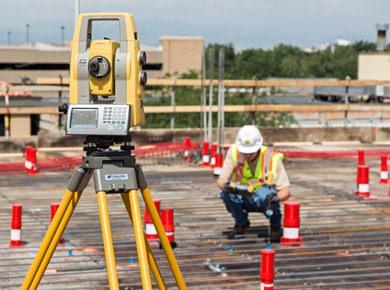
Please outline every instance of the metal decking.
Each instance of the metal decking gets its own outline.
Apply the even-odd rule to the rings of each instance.
[[[378,185],[378,162],[369,159],[372,170],[371,177],[372,193],[378,196],[378,200],[363,200],[350,194],[355,186],[355,160],[289,160],[286,165],[292,184],[293,200],[301,202],[301,230],[304,241],[302,248],[284,248],[279,245],[272,246],[276,251],[276,266],[275,289],[390,289],[390,199],[387,186]],[[266,220],[261,214],[251,213],[251,228],[246,236],[230,241],[221,233],[234,223],[219,200],[214,178],[210,171],[192,166],[148,166],[144,168],[154,198],[160,198],[162,208],[175,208],[176,240],[179,245],[175,252],[189,289],[259,289],[259,275],[260,251],[265,247],[264,238],[257,238],[258,231],[266,235]],[[0,288],[9,289],[19,288],[49,223],[50,202],[60,202],[70,172],[47,172],[34,176],[0,176]],[[67,243],[58,247],[42,281],[40,289],[107,289],[108,286],[96,198],[91,184],[84,193],[64,235]],[[111,195],[108,200],[121,289],[141,289],[133,234],[125,209],[118,196]],[[9,249],[9,225],[11,214],[11,206],[14,202],[23,204],[23,239],[27,244],[21,248]],[[175,284],[161,250],[155,245],[151,245],[169,287],[175,289]]]

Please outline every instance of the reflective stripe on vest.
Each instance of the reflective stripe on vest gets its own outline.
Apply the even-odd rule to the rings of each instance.
[[[277,164],[278,160],[283,160],[284,157],[282,153],[276,152],[269,148],[265,146],[261,146],[260,152],[256,166],[255,174],[253,174],[247,161],[244,159],[242,154],[240,154],[236,145],[232,145],[232,158],[234,166],[233,179],[234,182],[239,182],[242,184],[246,184],[255,182],[264,183],[264,181],[269,184],[273,185],[275,181],[276,177]]]

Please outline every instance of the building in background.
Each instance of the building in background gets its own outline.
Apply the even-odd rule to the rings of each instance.
[[[160,43],[162,50],[161,56],[162,56],[161,62],[163,63],[161,74],[166,75],[181,74],[192,70],[200,72],[202,60],[201,61],[203,47],[204,45],[202,37],[180,37],[164,36],[160,38]]]
[[[386,33],[389,28],[388,24],[376,24],[377,34],[377,52],[367,54],[367,53],[360,54],[358,60],[358,80],[390,80],[390,53],[384,51],[386,46]],[[382,101],[390,98],[390,87],[381,85],[375,86],[375,97]]]
[[[360,54],[358,60],[358,80],[390,80],[390,53],[380,52],[375,52],[377,53]]]
[[[6,81],[12,83],[36,83],[37,78],[48,78],[61,76],[65,78],[69,77],[70,47],[59,47],[41,43],[37,43],[32,46],[0,46],[0,80]],[[141,49],[146,51],[148,61],[144,68],[147,72],[150,78],[161,78],[167,75],[182,74],[193,70],[194,71],[200,72],[201,68],[201,63],[202,51],[204,43],[202,37],[178,36],[164,36],[160,38],[160,46],[156,47],[145,45],[141,45]]]

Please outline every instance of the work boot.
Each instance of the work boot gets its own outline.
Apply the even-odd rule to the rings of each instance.
[[[236,235],[240,235],[245,233],[245,232],[249,227],[249,221],[243,226],[235,225],[232,231],[228,232],[227,234],[227,238],[230,239],[234,239]]]
[[[250,226],[250,221],[248,220],[244,226],[244,228],[245,226],[247,230]],[[233,229],[237,229],[239,227],[236,223],[233,228]]]
[[[265,242],[268,243],[268,242],[275,243],[280,243],[280,238],[282,237],[283,233],[283,231],[281,227],[279,226],[277,227],[271,227],[270,237],[267,237],[265,238]],[[269,239],[270,238],[270,242],[269,240]]]

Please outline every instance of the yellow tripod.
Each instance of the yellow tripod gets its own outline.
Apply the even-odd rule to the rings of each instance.
[[[186,285],[169,241],[145,180],[142,170],[139,165],[135,164],[135,157],[128,152],[134,148],[128,144],[113,152],[107,148],[103,149],[95,147],[85,147],[86,155],[83,159],[83,164],[77,168],[68,184],[67,189],[54,218],[45,236],[22,285],[21,289],[36,289],[49,263],[59,241],[74,211],[84,189],[93,175],[98,204],[109,284],[111,289],[119,289],[114,251],[106,195],[108,193],[119,193],[123,201],[133,225],[143,290],[152,289],[152,284],[150,274],[151,269],[159,289],[167,289],[163,278],[144,233],[137,190],[140,189],[146,206],[150,214],[168,262],[179,289],[186,289]]]

